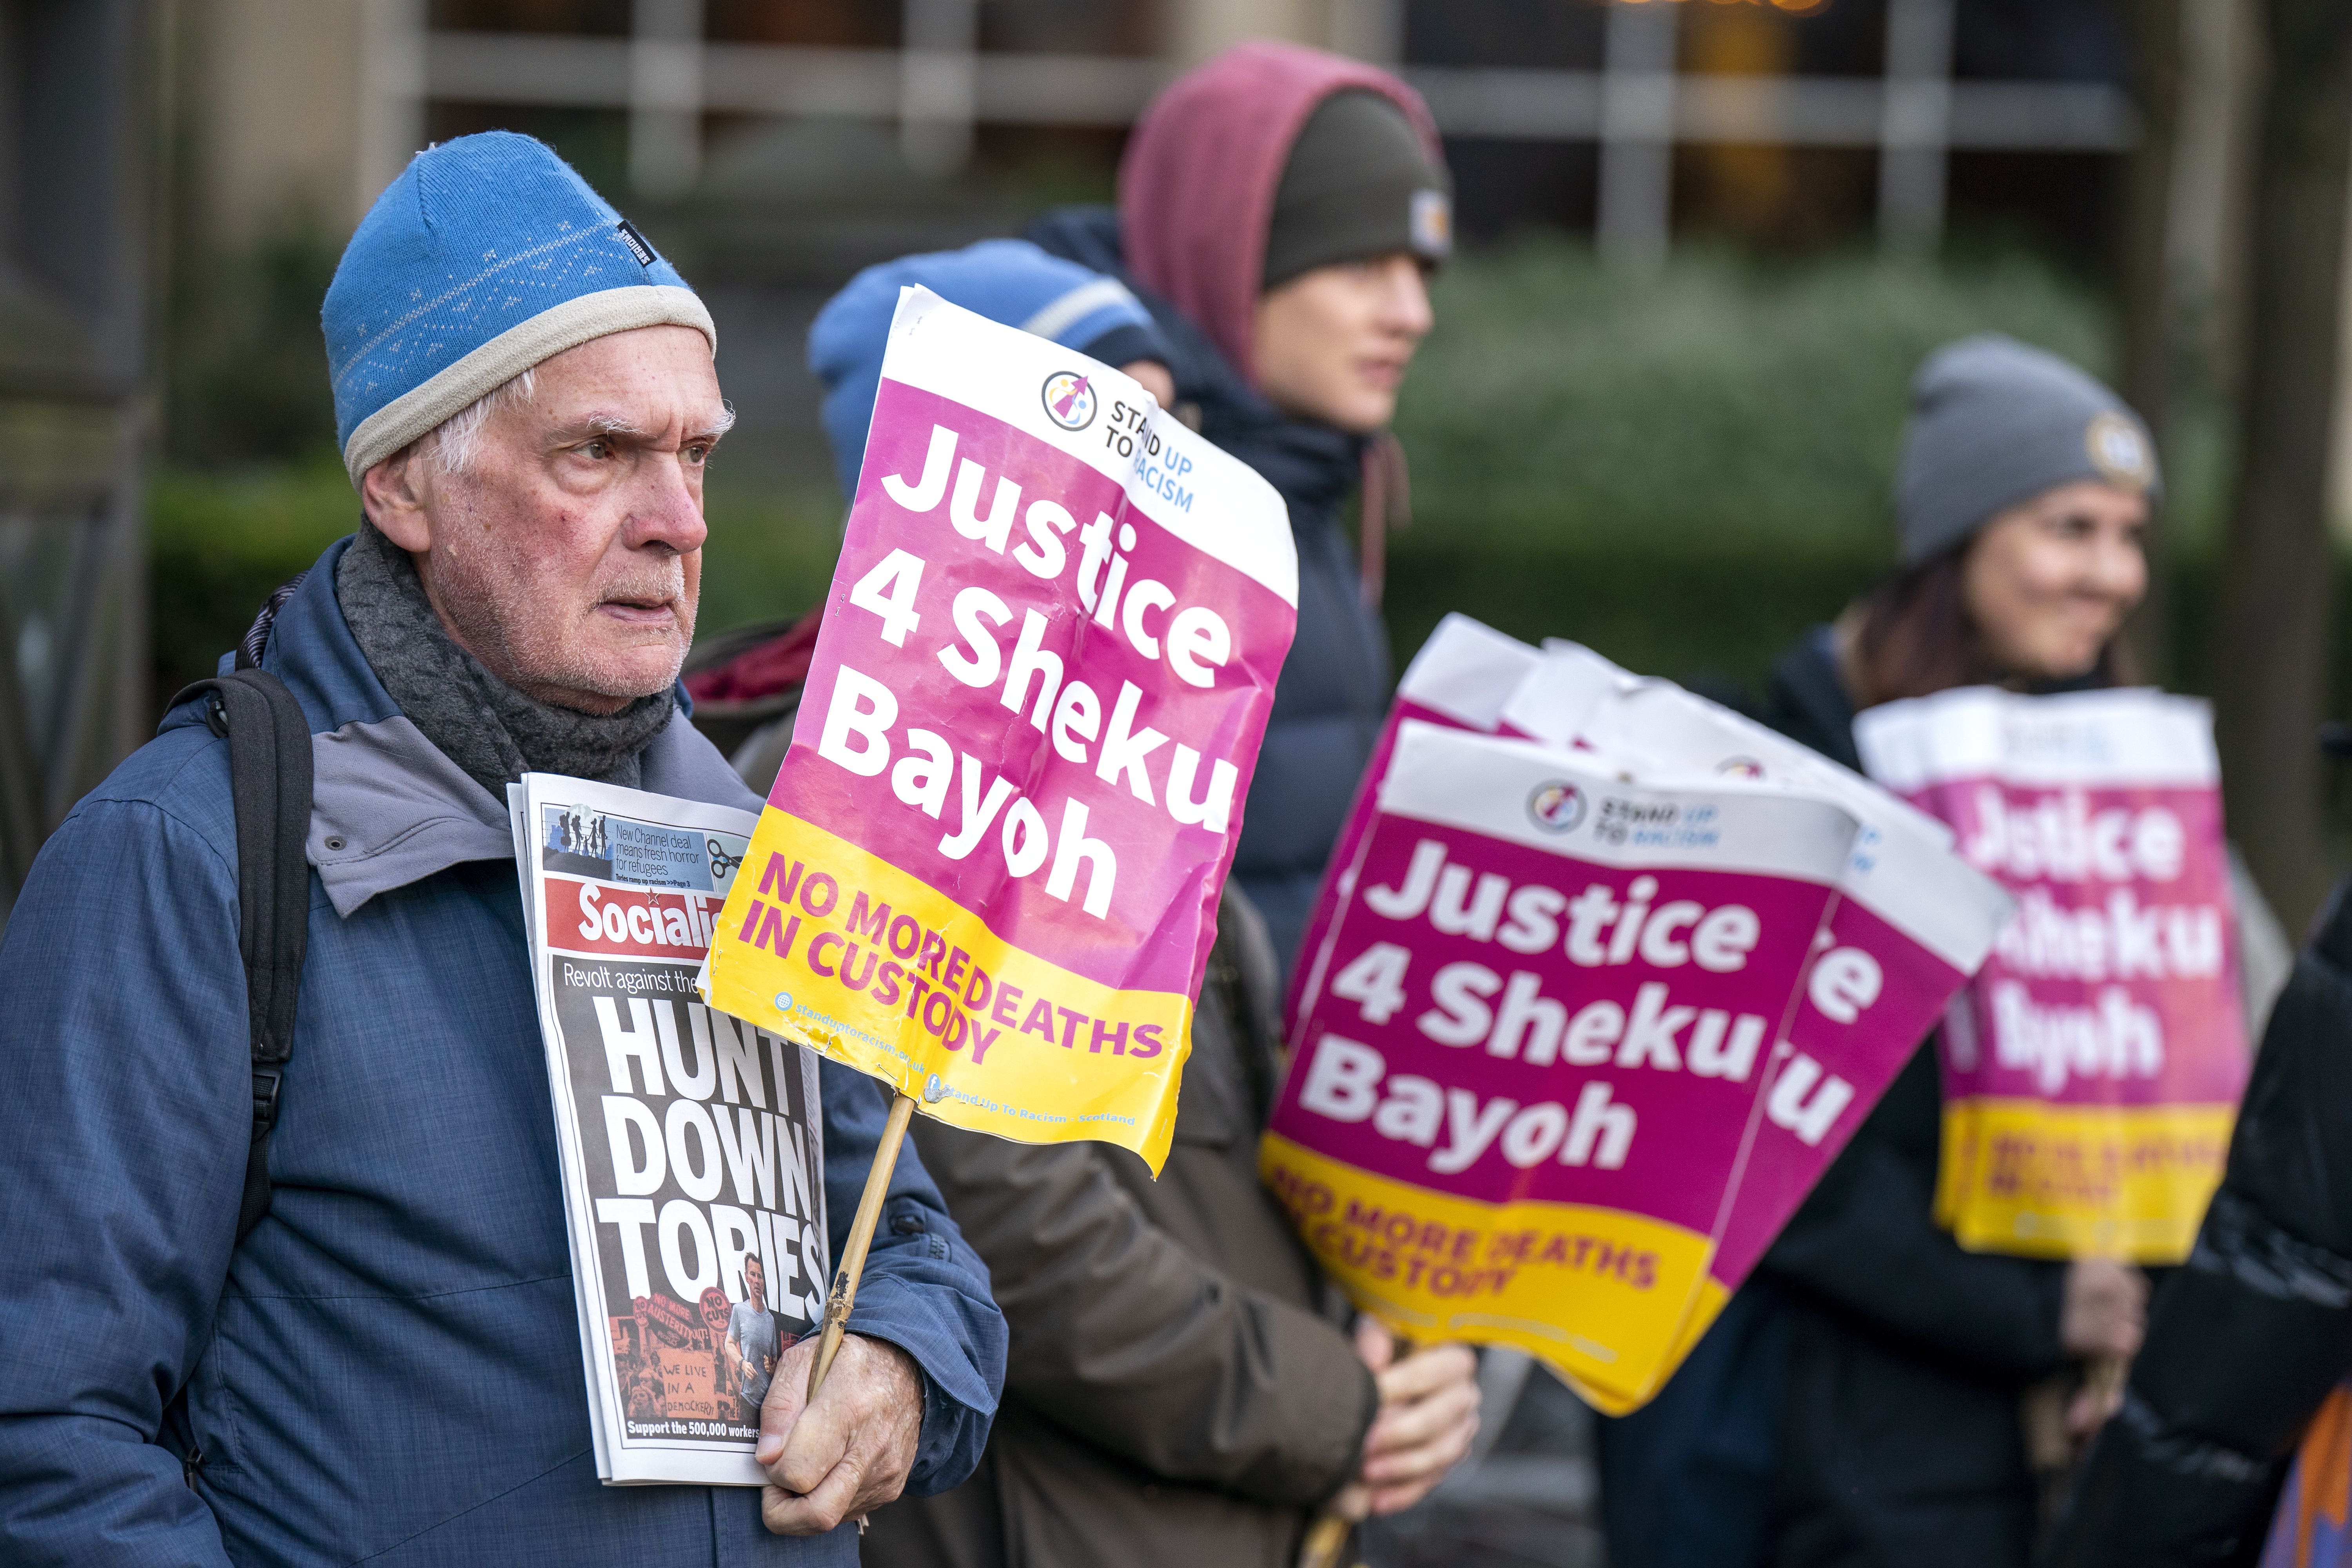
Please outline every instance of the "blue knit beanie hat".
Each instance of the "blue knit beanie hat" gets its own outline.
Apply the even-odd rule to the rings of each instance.
[[[693,327],[716,347],[712,318],[679,274],[558,155],[530,136],[494,131],[459,138],[418,153],[375,203],[346,247],[321,310],[341,445],[354,486],[367,470],[525,371],[573,346],[610,333],[664,323]]]
[[[2162,485],[2152,440],[2143,420],[2115,393],[2066,360],[1999,333],[1980,333],[1943,346],[1927,358],[1912,384],[1912,408],[1896,475],[1895,501],[1901,561],[1907,565],[1926,561],[1969,538],[1998,513],[2053,489],[2079,480],[2097,480],[2158,501]]]
[[[845,498],[855,495],[880,379],[888,330],[903,286],[920,285],[955,304],[1002,323],[1013,325],[1115,366],[1140,359],[1169,360],[1169,352],[1148,310],[1119,280],[1051,255],[1025,239],[991,239],[954,251],[917,255],[867,268],[826,303],[809,331],[809,368],[827,387],[822,416]]]

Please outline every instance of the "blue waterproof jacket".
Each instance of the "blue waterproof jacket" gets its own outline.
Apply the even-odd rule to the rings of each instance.
[[[1116,212],[1108,208],[1072,208],[1051,213],[1032,226],[1027,237],[1047,251],[1123,280],[1150,310],[1168,350],[1179,402],[1198,408],[1202,436],[1266,478],[1285,500],[1297,547],[1299,575],[1297,633],[1283,668],[1248,795],[1232,872],[1262,914],[1283,969],[1290,969],[1325,868],[1386,712],[1392,687],[1389,645],[1380,614],[1363,601],[1357,553],[1341,524],[1342,507],[1360,481],[1364,438],[1279,414],[1222,355],[1199,327],[1126,271]]]
[[[432,746],[389,698],[349,632],[333,593],[337,543],[279,614],[263,661],[299,698],[313,727],[317,795],[307,849],[313,870],[297,1037],[269,1149],[274,1204],[243,1244],[234,1240],[252,1120],[246,983],[237,946],[236,855],[227,752],[190,703],[75,809],[41,853],[0,946],[0,1563],[32,1564],[614,1564],[854,1563],[856,1530],[792,1541],[764,1531],[756,1489],[600,1486],[595,1472],[547,1078],[506,807]],[[979,1459],[1003,1378],[1006,1338],[983,1266],[963,1242],[910,1146],[902,1153],[850,1327],[904,1348],[924,1372],[925,1413],[909,1490],[927,1495],[962,1481]],[[887,1110],[873,1081],[826,1063],[822,1079],[827,1202],[837,1258]],[[642,753],[646,789],[751,808],[759,804],[680,714]]]

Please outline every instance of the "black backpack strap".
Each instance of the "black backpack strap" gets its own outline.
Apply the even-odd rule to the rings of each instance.
[[[275,595],[240,653],[233,674],[191,684],[173,698],[172,705],[204,697],[207,727],[228,739],[238,857],[239,942],[248,992],[253,1121],[247,1168],[236,1233],[241,1241],[270,1206],[268,1141],[277,1119],[282,1074],[292,1049],[298,993],[306,949],[310,869],[305,854],[313,795],[311,735],[308,719],[285,684],[256,664],[270,619],[294,587],[290,583]]]

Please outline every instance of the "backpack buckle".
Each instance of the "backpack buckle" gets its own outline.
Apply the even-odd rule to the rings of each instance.
[[[256,1068],[252,1076],[253,1109],[257,1130],[266,1131],[273,1127],[276,1119],[282,1075],[278,1069]]]

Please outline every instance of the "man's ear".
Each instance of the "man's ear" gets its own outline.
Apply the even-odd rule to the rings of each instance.
[[[415,555],[428,552],[433,542],[425,468],[417,444],[414,444],[368,469],[362,478],[361,491],[363,513],[394,544]]]

